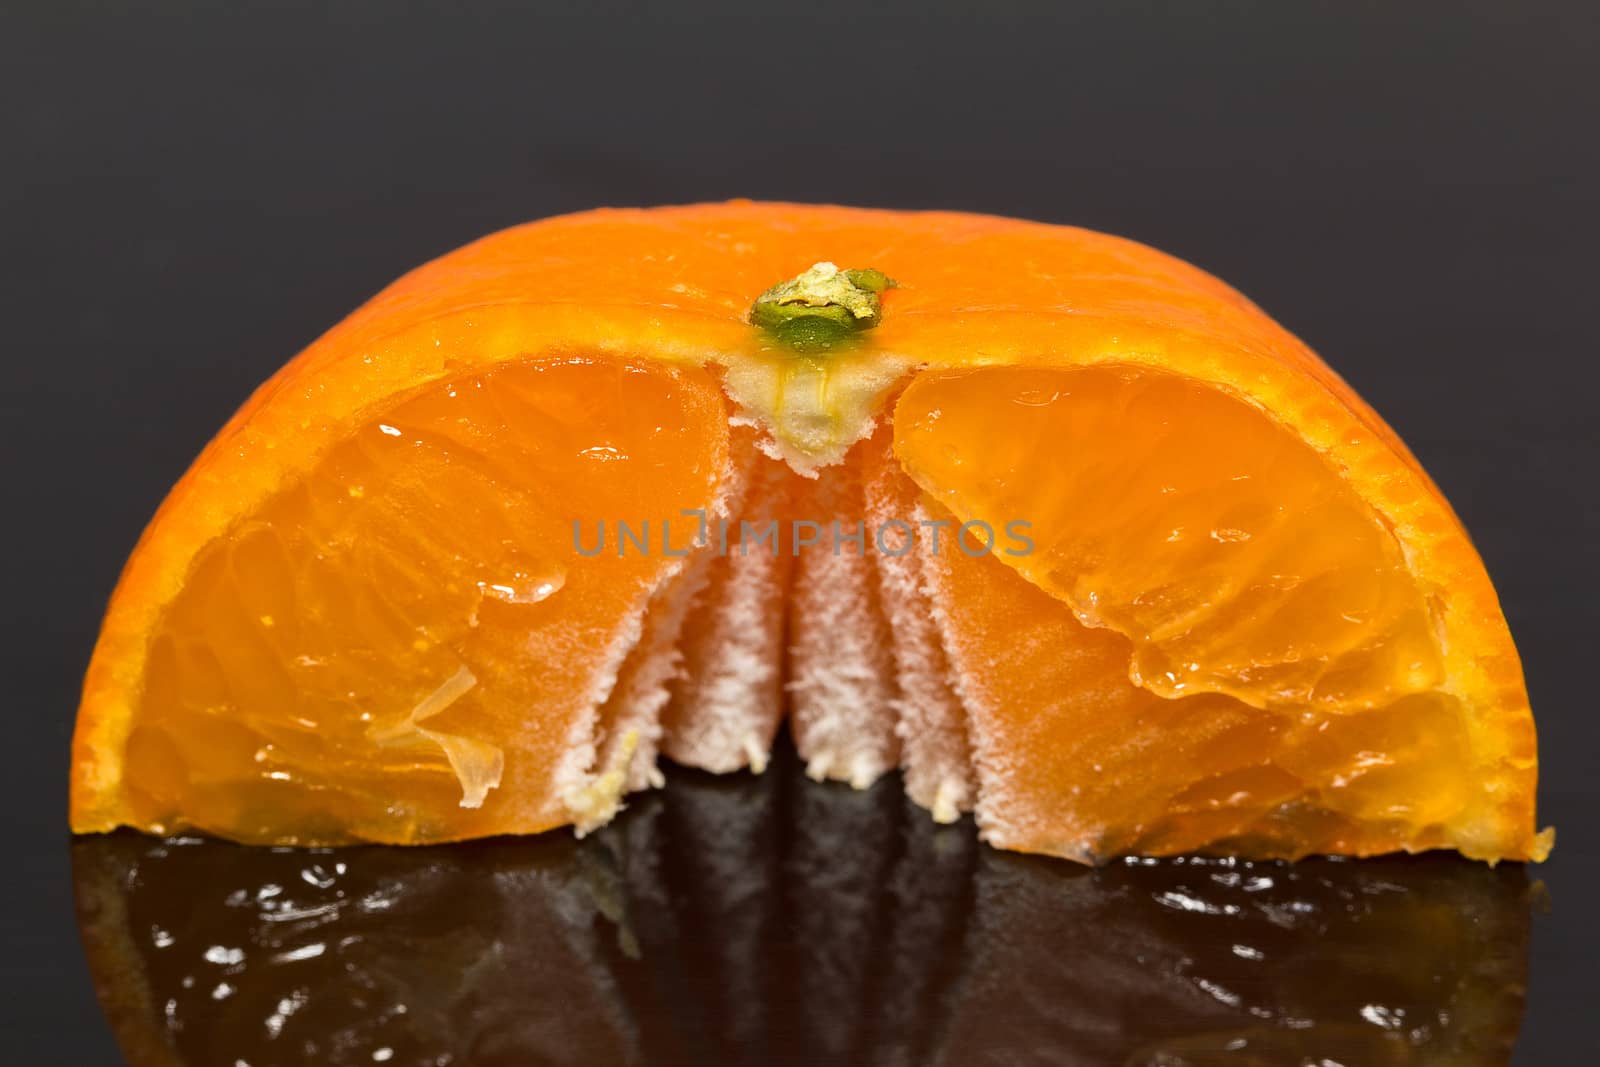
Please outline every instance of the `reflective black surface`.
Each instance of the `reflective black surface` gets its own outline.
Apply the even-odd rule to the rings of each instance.
[[[1531,906],[1535,893],[1520,866],[1493,869],[1448,855],[1363,862],[1318,860],[1289,865],[1207,860],[1129,862],[1093,871],[1050,859],[1000,853],[977,843],[971,822],[939,828],[888,779],[866,793],[808,782],[789,753],[762,778],[674,772],[664,792],[639,798],[616,824],[580,842],[568,833],[421,849],[265,850],[191,838],[165,842],[126,834],[77,841],[74,865],[81,919],[99,994],[132,1064],[622,1065],[627,1064],[1125,1064],[1131,1067],[1275,1067],[1286,1064],[1505,1064],[1522,1015]]]
[[[1552,861],[1528,873],[1549,884],[1552,910],[1533,914],[1528,997],[1516,1067],[1569,1067],[1600,1061],[1595,969],[1600,956],[1600,715],[1595,714],[1595,634],[1600,632],[1600,454],[1595,252],[1600,226],[1600,139],[1591,134],[1600,86],[1600,6],[1589,0],[1409,0],[1405,3],[891,2],[864,4],[497,2],[421,6],[372,1],[232,3],[9,0],[0,10],[0,310],[6,354],[0,379],[5,695],[0,922],[0,1063],[94,1067],[120,1062],[78,943],[65,812],[68,746],[82,673],[116,574],[162,495],[234,408],[287,357],[400,273],[485,231],[565,210],[741,196],[985,211],[1087,226],[1147,241],[1217,273],[1306,340],[1396,428],[1446,493],[1484,556],[1522,655],[1541,737],[1541,819],[1560,830]],[[670,848],[657,881],[626,861],[628,885],[669,885],[674,908],[631,912],[672,918],[650,963],[698,952],[659,982],[706,1028],[765,1033],[765,1019],[805,1019],[769,1039],[785,1056],[825,1046],[821,1019],[902,1034],[930,1010],[859,990],[893,953],[847,944],[831,972],[751,962],[730,948],[753,929],[854,930],[848,890],[777,889],[732,915],[711,857]],[[978,916],[1003,914],[958,902],[960,934],[898,934],[922,946],[926,988],[972,1010],[919,1036],[929,1048],[986,1020],[1004,1036],[1036,1001],[967,953]],[[1062,1027],[1143,1025],[1250,1022],[1182,980],[1127,1005],[1115,969],[1038,986]],[[840,842],[839,874],[874,889],[874,922],[904,932],[883,869],[932,902],[976,894],[991,866],[1033,871],[1032,862],[959,851],[978,873],[951,877],[910,863],[898,829]],[[1022,915],[1013,939],[1054,965],[1129,928],[1102,918],[1054,936]],[[175,912],[211,924],[222,899],[200,880],[192,907],[179,856],[140,865]],[[1385,927],[1383,956],[1403,978],[1438,967],[1440,938],[1416,940]],[[1480,892],[1438,889],[1438,927],[1485,931]],[[1321,963],[1246,988],[1244,1005],[1340,982],[1316,977]],[[1059,874],[1062,909],[1084,907],[1083,888],[1134,873]],[[658,841],[685,841],[688,798],[666,799]],[[817,866],[819,843],[762,845],[793,869]],[[1239,988],[1249,963],[1178,948]],[[299,875],[233,855],[242,883]],[[103,843],[113,880],[146,843]],[[1145,913],[1184,930],[1220,924],[1146,904]],[[181,1002],[193,1034],[220,1027],[190,998]],[[362,944],[407,948],[373,917]],[[1503,876],[1475,870],[1439,880],[1479,887]],[[930,902],[916,913],[940,931],[952,912]],[[662,1018],[628,993],[626,1018]],[[1301,933],[1306,958],[1338,940]],[[613,926],[598,920],[593,937],[614,946]],[[1051,1055],[1041,1038],[1021,1058]]]

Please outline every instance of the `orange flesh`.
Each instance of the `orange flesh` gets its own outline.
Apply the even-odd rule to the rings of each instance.
[[[548,787],[566,753],[587,743],[597,676],[627,617],[669,560],[640,554],[579,556],[572,550],[572,521],[583,520],[588,538],[598,517],[648,523],[653,536],[683,509],[703,507],[726,459],[721,393],[704,373],[593,359],[512,365],[430,387],[364,426],[242,526],[204,551],[153,640],[146,695],[126,749],[130,815],[140,826],[192,826],[250,842],[417,841],[544,829],[567,820]],[[493,805],[468,809],[460,801],[493,778]],[[412,711],[437,692],[444,707],[416,723]]]
[[[1394,640],[1424,612],[1396,545],[1344,483],[1269,419],[1225,394],[1162,374],[1114,367],[1047,371],[1008,368],[923,374],[896,405],[894,449],[948,527],[936,553],[922,545],[976,737],[984,816],[996,843],[1087,860],[1122,853],[1236,850],[1256,855],[1386,851],[1444,844],[1477,791],[1458,773],[1474,762],[1454,698],[1431,692],[1438,661],[1424,632],[1418,659],[1400,663]],[[654,517],[648,528],[707,505],[726,449],[721,398],[704,377],[597,360],[512,365],[429,388],[365,427],[199,561],[153,644],[145,709],[128,740],[130,799],[136,821],[162,827],[192,826],[248,841],[420,841],[536,829],[568,820],[550,783],[593,732],[599,674],[667,559],[609,545],[592,558],[577,553],[571,531],[577,521],[586,552],[599,538],[596,516]],[[860,519],[858,462],[828,471],[782,505],[783,519]],[[1151,656],[1184,657],[1205,665],[1174,678],[1146,666]],[[814,610],[826,613],[849,589],[817,588]],[[811,621],[802,613],[789,621],[790,640],[804,644]],[[819,622],[813,641],[825,647],[838,629]],[[888,657],[889,637],[874,639],[878,659]],[[1094,442],[1114,435],[1111,459]]]
[[[996,531],[1022,520],[1037,548],[1028,554],[1000,555],[1040,587],[1070,605],[1085,625],[1114,629],[1135,641],[1132,678],[1163,696],[1224,691],[1258,707],[1361,708],[1437,685],[1442,675],[1430,617],[1395,539],[1333,469],[1264,414],[1219,391],[1158,371],[1105,366],[1081,369],[997,368],[923,375],[907,391],[896,410],[896,452],[918,483],[964,518],[987,521]]]
[[[1470,826],[1516,825],[1533,815],[1519,803],[1497,809],[1480,792],[1506,745],[1532,741],[1494,731],[1475,736],[1457,698],[1435,690],[1443,673],[1430,616],[1393,536],[1336,472],[1264,414],[1228,395],[1164,373],[1107,366],[1083,369],[998,368],[925,374],[910,385],[895,410],[895,451],[914,479],[965,521],[982,520],[997,531],[1025,518],[1033,552],[999,550],[980,558],[947,551],[936,560],[936,599],[950,615],[949,640],[989,777],[987,815],[999,844],[1090,859],[1128,852],[1159,854],[1204,850],[1280,856],[1438,848]]]
[[[979,810],[995,845],[1093,861],[1124,853],[1163,855],[1199,851],[1293,858],[1310,853],[1368,854],[1444,846],[1459,829],[1478,820],[1476,782],[1461,769],[1473,765],[1471,746],[1451,697],[1422,693],[1361,714],[1268,712],[1219,693],[1165,698],[1128,682],[1131,642],[1111,630],[1085,628],[1068,609],[992,558],[973,559],[958,553],[942,557],[937,594],[948,609],[952,660],[965,685],[985,799]]]
[[[73,829],[193,827],[252,843],[432,842],[603,821],[621,789],[647,785],[656,751],[717,771],[755,764],[785,713],[815,774],[865,781],[901,761],[919,804],[972,808],[992,843],[1093,861],[1119,852],[1235,851],[1254,857],[1452,847],[1479,858],[1542,858],[1550,841],[1534,832],[1535,736],[1514,646],[1470,541],[1403,445],[1316,357],[1231,290],[1187,265],[1104,235],[988,219],[768,205],[730,205],[558,219],[485,239],[399,281],[264,386],[175,488],[128,565],[90,670],[74,746]],[[764,569],[661,552],[665,522],[688,544],[684,510],[722,507],[786,524],[909,506],[950,523],[987,522],[997,550],[981,558],[920,543],[913,564],[785,558]],[[750,296],[821,255],[882,268],[906,284],[886,298],[886,321],[850,353],[794,362],[742,321]],[[800,422],[861,369],[883,371],[878,429],[814,481],[762,459],[734,377],[772,363]],[[617,523],[644,520],[652,551],[616,552]],[[598,522],[610,540],[596,556],[575,550],[573,523],[591,543]],[[750,712],[730,741],[708,707]]]

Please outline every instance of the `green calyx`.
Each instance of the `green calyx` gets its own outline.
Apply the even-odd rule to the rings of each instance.
[[[820,262],[794,278],[777,284],[758,297],[750,311],[749,322],[772,333],[778,340],[799,352],[827,351],[862,331],[876,327],[882,319],[881,293],[897,284],[879,269],[840,269],[830,262]]]

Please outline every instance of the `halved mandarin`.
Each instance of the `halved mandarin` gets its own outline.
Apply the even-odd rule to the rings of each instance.
[[[742,202],[558,217],[487,237],[402,278],[288,364],[225,427],[164,502],[127,565],[90,666],[73,747],[72,829],[194,830],[264,844],[420,843],[606,822],[629,791],[658,783],[660,757],[717,771],[763,769],[774,734],[787,723],[812,775],[863,785],[900,768],[910,796],[944,822],[970,810],[992,844],[1095,862],[1117,854],[1219,851],[1259,858],[1451,848],[1484,860],[1543,858],[1551,839],[1535,825],[1536,744],[1517,654],[1484,568],[1447,503],[1394,433],[1303,345],[1222,282],[1146,247],[1089,231],[984,217]]]

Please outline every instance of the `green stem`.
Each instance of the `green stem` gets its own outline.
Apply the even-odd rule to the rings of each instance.
[[[821,262],[792,279],[777,284],[758,297],[750,311],[749,322],[770,332],[777,340],[802,353],[825,351],[861,332],[876,327],[882,319],[881,293],[897,284],[879,269],[839,269],[833,263]]]

